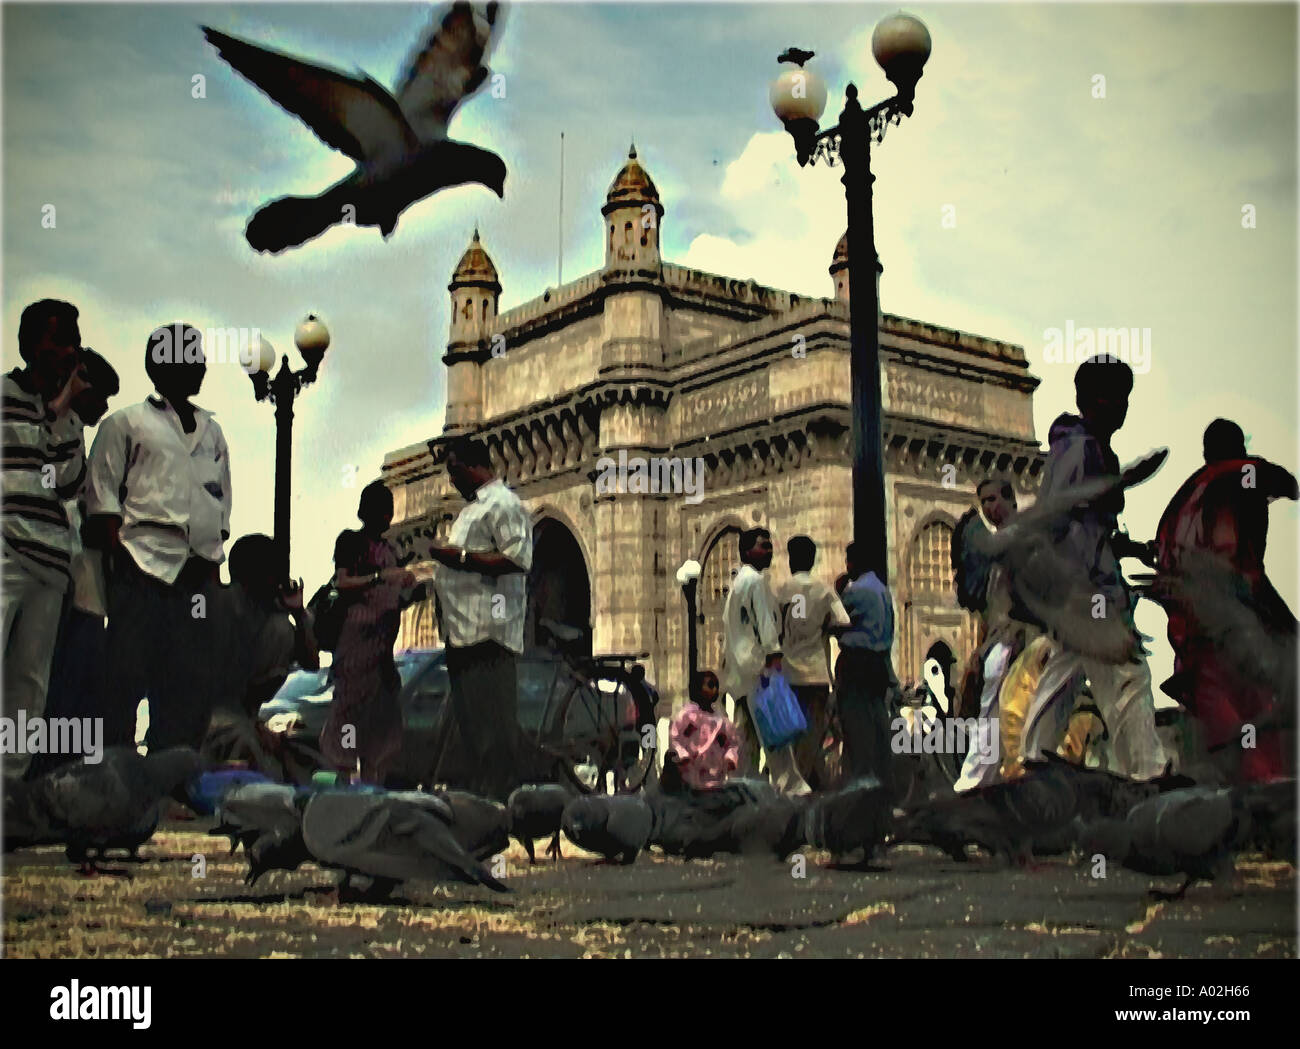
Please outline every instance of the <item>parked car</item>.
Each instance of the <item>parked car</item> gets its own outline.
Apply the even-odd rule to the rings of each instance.
[[[521,759],[534,767],[519,770],[529,778],[552,778],[558,770],[583,791],[637,790],[654,767],[655,727],[653,703],[647,689],[615,662],[576,663],[548,649],[533,649],[519,658],[517,720],[526,745]],[[443,648],[407,650],[394,656],[402,684],[399,696],[404,722],[403,748],[390,773],[389,785],[413,786],[430,783],[448,725],[450,681]],[[317,743],[326,722],[333,693],[332,671],[327,667],[317,671],[298,670],[290,674],[278,693],[259,710],[259,721],[301,758],[306,753],[315,767],[325,767]],[[453,779],[467,771],[445,762],[440,770]]]

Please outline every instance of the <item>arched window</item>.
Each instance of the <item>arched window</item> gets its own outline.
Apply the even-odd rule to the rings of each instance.
[[[632,223],[629,221],[625,223],[624,233],[625,231],[624,243],[630,245],[632,242]]]
[[[725,529],[714,539],[704,560],[698,591],[698,611],[703,621],[698,627],[700,670],[712,670],[721,676],[725,639],[723,614],[726,600],[741,565],[739,553],[739,529],[731,527]]]
[[[483,298],[482,303],[482,320],[486,321],[488,314],[488,300]]]
[[[609,234],[609,249],[612,253],[614,246],[614,236],[616,228],[614,224],[611,224]]]
[[[953,589],[953,576],[951,562],[952,527],[941,521],[932,521],[921,530],[913,541],[908,573],[909,591],[913,599],[934,600]]]
[[[946,521],[933,520],[921,528],[913,538],[908,551],[901,594],[905,601],[899,638],[897,674],[904,684],[919,681],[926,655],[920,647],[934,628],[936,616],[945,616],[956,607],[951,556],[953,529]]]

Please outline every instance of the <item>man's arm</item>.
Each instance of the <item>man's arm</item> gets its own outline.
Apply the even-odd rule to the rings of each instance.
[[[219,447],[221,456],[222,519],[221,530],[222,540],[230,538],[230,521],[233,495],[229,449],[223,432],[218,428]]]
[[[114,549],[120,542],[119,532],[124,514],[120,499],[124,483],[129,453],[128,446],[129,440],[118,415],[114,413],[102,421],[90,453],[86,482],[86,510],[87,518],[85,532],[87,545],[107,551]]]
[[[450,568],[493,577],[514,573],[526,573],[531,569],[532,553],[531,522],[527,511],[517,499],[495,507],[485,517],[496,550],[485,552],[465,552],[457,547],[430,545],[430,557]]]
[[[752,589],[750,608],[760,643],[765,655],[767,665],[779,667],[781,655],[781,622],[774,597],[766,581],[760,577]]]
[[[302,580],[298,580],[282,588],[280,594],[280,603],[289,616],[294,627],[294,659],[301,667],[311,670],[319,669],[319,648],[314,635],[312,615],[304,608]]]

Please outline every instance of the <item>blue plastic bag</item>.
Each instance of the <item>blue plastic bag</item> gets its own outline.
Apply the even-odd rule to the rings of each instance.
[[[770,751],[779,749],[797,740],[808,728],[806,719],[795,695],[781,672],[774,672],[760,679],[760,687],[750,701],[750,710],[764,748]]]

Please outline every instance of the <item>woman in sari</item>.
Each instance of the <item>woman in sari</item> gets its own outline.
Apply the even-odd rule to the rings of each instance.
[[[403,720],[399,701],[401,682],[392,656],[403,608],[424,596],[412,572],[397,566],[395,553],[383,536],[390,525],[394,509],[391,491],[381,482],[373,482],[362,491],[358,513],[362,529],[342,532],[336,541],[334,586],[348,599],[348,608],[335,650],[332,668],[334,688],[329,717],[320,737],[322,755],[342,773],[369,784],[381,785],[402,747]]]

